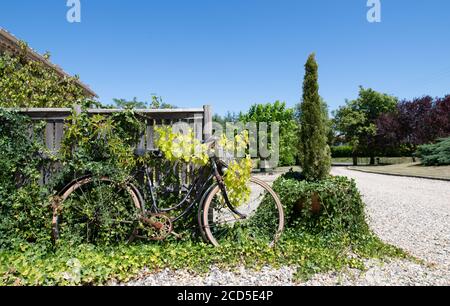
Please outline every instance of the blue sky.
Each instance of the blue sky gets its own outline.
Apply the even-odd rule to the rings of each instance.
[[[369,23],[366,18],[367,11],[366,0],[277,0],[126,0],[81,0],[82,23],[72,24],[66,21],[66,0],[2,0],[0,4],[0,25],[42,53],[48,50],[52,53],[52,61],[71,74],[77,74],[98,93],[103,103],[110,103],[113,98],[129,98],[150,99],[150,93],[157,93],[167,102],[182,107],[198,107],[210,103],[218,113],[245,110],[252,104],[281,100],[292,106],[300,100],[304,63],[310,52],[316,52],[319,64],[320,92],[333,110],[356,96],[359,84],[406,99],[423,95],[442,96],[450,92],[450,0],[382,0],[382,23]]]

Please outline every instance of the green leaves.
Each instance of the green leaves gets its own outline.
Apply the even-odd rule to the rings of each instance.
[[[43,233],[46,229],[45,219],[50,217],[48,207],[45,203],[45,195],[39,186],[40,170],[42,166],[46,166],[46,161],[41,159],[38,153],[43,152],[42,145],[28,136],[33,129],[35,134],[40,133],[42,127],[32,125],[29,119],[13,111],[6,111],[0,107],[0,232],[0,247],[9,246],[23,240],[32,241],[45,240],[47,235]]]
[[[101,175],[106,175],[112,169],[116,169],[115,172],[121,172],[125,176],[134,168],[138,160],[134,155],[134,147],[144,130],[144,126],[142,122],[137,119],[133,110],[129,109],[122,112],[115,113],[110,116],[97,115],[91,116],[85,112],[78,114],[75,111],[66,121],[66,130],[60,152],[60,158],[67,168],[63,170],[75,173],[83,173],[91,169],[94,163],[97,164],[98,172],[102,172],[102,167],[105,171]]]
[[[87,99],[83,89],[77,82],[76,78],[61,77],[55,70],[45,66],[42,62],[36,61],[28,60],[24,54],[17,57],[6,53],[0,56],[0,107],[69,107],[76,102],[83,101]]]
[[[255,104],[251,106],[248,112],[239,116],[239,119],[245,123],[254,122],[258,123],[265,122],[265,123],[276,122],[280,123],[280,137],[279,150],[280,166],[288,166],[295,165],[298,154],[298,125],[295,119],[295,113],[293,108],[287,108],[285,102],[275,101],[274,103],[260,104]]]
[[[346,106],[342,106],[335,112],[334,125],[335,129],[343,133],[347,142],[353,146],[355,153],[361,153],[368,150],[369,147],[373,148],[371,153],[373,154],[374,137],[375,137],[377,130],[375,122],[376,120],[381,114],[393,111],[397,103],[397,98],[377,92],[372,89],[367,89],[360,87],[359,95],[358,99],[351,101],[347,101]]]

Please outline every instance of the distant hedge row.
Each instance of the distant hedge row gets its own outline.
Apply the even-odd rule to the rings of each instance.
[[[387,148],[381,153],[383,154],[377,154],[378,157],[400,157],[411,156],[410,150],[405,146],[401,146],[397,148]],[[331,147],[331,153],[333,158],[349,158],[353,156],[353,150],[352,146],[335,146]],[[358,157],[370,156],[370,152],[358,152]]]
[[[332,147],[331,148],[331,154],[333,158],[339,158],[352,157],[352,154],[353,150],[352,146],[334,146]]]

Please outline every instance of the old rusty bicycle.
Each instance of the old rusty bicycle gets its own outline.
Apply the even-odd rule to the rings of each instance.
[[[174,223],[181,222],[195,215],[203,239],[217,246],[225,241],[234,242],[244,239],[261,240],[272,246],[277,242],[284,228],[284,211],[278,196],[267,183],[253,176],[248,183],[251,190],[249,200],[236,208],[230,203],[228,192],[223,180],[224,173],[228,171],[227,164],[215,156],[211,156],[207,165],[196,169],[196,177],[183,184],[161,183],[155,179],[164,168],[176,176],[179,175],[178,165],[162,166],[157,170],[144,162],[126,182],[118,182],[108,177],[83,176],[74,180],[61,190],[54,198],[53,205],[52,236],[55,241],[65,237],[78,237],[81,241],[92,242],[99,238],[106,237],[130,242],[138,239],[163,240],[172,234],[178,236],[174,231]],[[160,165],[165,165],[163,154],[157,150],[145,151],[141,150],[134,153],[140,156],[148,154]],[[214,147],[215,138],[205,142]]]

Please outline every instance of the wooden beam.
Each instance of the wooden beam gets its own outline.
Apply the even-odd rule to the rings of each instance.
[[[205,105],[203,108],[203,113],[204,111],[203,118],[203,134],[204,140],[205,140],[209,139],[212,135],[212,129],[213,131],[212,122],[212,115],[213,117],[212,111],[212,107],[209,105]]]

